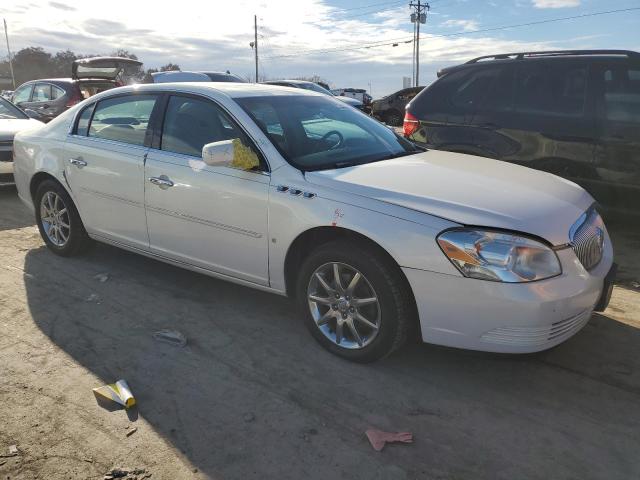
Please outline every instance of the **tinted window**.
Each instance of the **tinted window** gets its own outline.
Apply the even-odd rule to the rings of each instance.
[[[473,111],[476,106],[480,104],[489,89],[493,86],[501,71],[499,68],[479,68],[470,72],[453,90],[450,97],[450,102],[453,106],[462,108],[466,111]]]
[[[87,136],[92,113],[93,113],[94,105],[90,105],[83,110],[78,119],[76,130],[76,134],[82,136]]]
[[[617,68],[611,68],[604,71],[604,110],[605,118],[609,120],[640,124],[640,66],[633,69],[626,67],[621,67]]]
[[[51,84],[43,84],[39,83],[35,85],[32,97],[32,101],[35,102],[43,101],[47,101],[51,100]]]
[[[198,157],[201,157],[203,145],[211,143],[228,140],[238,140],[246,147],[252,150],[256,156],[255,149],[244,133],[225,112],[211,101],[189,97],[172,96],[168,103],[163,126],[161,145],[162,150]]]
[[[103,100],[98,103],[89,130],[89,137],[102,138],[132,144],[143,145],[150,116],[157,98],[155,95],[131,95]]]
[[[313,170],[344,167],[357,164],[368,163],[415,153],[417,149],[413,144],[401,138],[389,129],[350,106],[326,96],[277,96],[235,98],[235,101],[241,105],[290,163],[303,170]]]
[[[246,81],[232,74],[219,73],[204,73],[209,77],[211,81],[216,82],[233,82],[244,83]]]
[[[526,113],[540,113],[551,115],[576,117],[583,114],[585,99],[587,72],[587,67],[583,65],[562,64],[557,62],[526,62],[518,67],[516,77],[515,110]]]
[[[14,94],[13,101],[14,103],[23,102],[29,101],[32,87],[34,85],[27,85],[17,89],[15,93]]]

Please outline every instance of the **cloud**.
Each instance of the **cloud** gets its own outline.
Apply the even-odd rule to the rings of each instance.
[[[440,23],[440,26],[447,27],[454,27],[459,28],[465,31],[470,31],[479,29],[479,25],[476,20],[450,19]]]
[[[533,0],[533,4],[535,8],[544,9],[553,9],[562,8],[575,7],[580,6],[581,0]]]
[[[183,70],[229,70],[242,76],[253,75],[253,51],[248,45],[253,39],[253,12],[257,12],[261,74],[271,78],[278,78],[320,75],[336,87],[366,87],[370,81],[377,97],[402,88],[402,76],[411,76],[412,27],[408,19],[409,10],[406,5],[390,8],[372,15],[360,15],[331,6],[324,0],[298,0],[293,10],[290,0],[270,0],[261,5],[259,0],[240,0],[203,4],[198,0],[181,0],[181,9],[173,9],[170,16],[161,10],[151,10],[142,2],[127,0],[110,0],[108,20],[83,0],[63,0],[70,9],[63,10],[49,3],[42,3],[12,17],[11,36],[13,50],[31,46],[39,46],[50,52],[69,49],[81,54],[108,54],[118,49],[125,49],[137,55],[147,69],[172,62],[179,64]],[[551,49],[578,45],[559,42],[532,42],[509,40],[504,33],[495,36],[479,35],[440,37],[423,33],[426,40],[421,45],[421,83],[427,84],[435,79],[435,72],[444,66],[462,62],[477,56],[511,51]],[[474,20],[446,19],[443,15],[438,18],[438,25],[454,31],[478,29]],[[14,8],[24,4],[24,0],[3,0],[3,7]],[[362,45],[397,42],[397,48],[387,45],[362,49]],[[202,11],[201,15],[194,16],[192,11]]]
[[[63,3],[52,1],[50,1],[49,4],[52,7],[60,10],[69,11],[74,11],[77,9],[74,7],[70,6]]]

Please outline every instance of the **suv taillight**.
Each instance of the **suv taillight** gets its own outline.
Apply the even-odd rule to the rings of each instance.
[[[403,126],[403,131],[404,137],[409,137],[417,131],[419,127],[419,120],[409,112],[406,112],[404,119]]]

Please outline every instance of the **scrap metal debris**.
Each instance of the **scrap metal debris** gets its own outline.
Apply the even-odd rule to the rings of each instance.
[[[136,401],[126,381],[122,379],[114,383],[93,389],[94,394],[111,400],[123,406],[128,409],[136,404]]]
[[[365,433],[375,451],[381,451],[384,447],[386,443],[400,442],[403,443],[413,443],[413,435],[409,432],[399,432],[395,433],[391,432],[387,432],[375,429],[368,429]]]
[[[158,341],[170,344],[179,347],[183,347],[187,344],[187,340],[185,336],[180,332],[176,330],[163,329],[154,333],[153,337]]]
[[[0,458],[7,458],[17,456],[19,452],[17,446],[18,445],[11,445],[8,450],[8,454],[0,454]]]
[[[145,469],[135,469],[119,468],[115,468],[110,471],[104,475],[103,480],[125,479],[126,480],[143,480],[151,477],[153,475]]]

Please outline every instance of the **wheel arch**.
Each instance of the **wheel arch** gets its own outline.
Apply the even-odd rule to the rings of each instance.
[[[35,201],[35,195],[39,185],[46,180],[51,180],[55,182],[61,186],[70,196],[73,200],[73,197],[69,189],[66,185],[53,175],[46,171],[39,171],[32,176],[29,183],[29,190],[32,201]]]
[[[412,304],[411,306],[418,329],[419,325],[417,307],[414,294],[410,284],[399,264],[387,250],[376,241],[365,235],[349,228],[328,226],[320,226],[312,228],[300,233],[289,246],[285,258],[284,268],[286,292],[289,297],[295,297],[297,275],[300,265],[313,250],[326,243],[337,240],[347,240],[361,246],[375,251],[381,255],[389,265],[396,269],[410,294]]]

